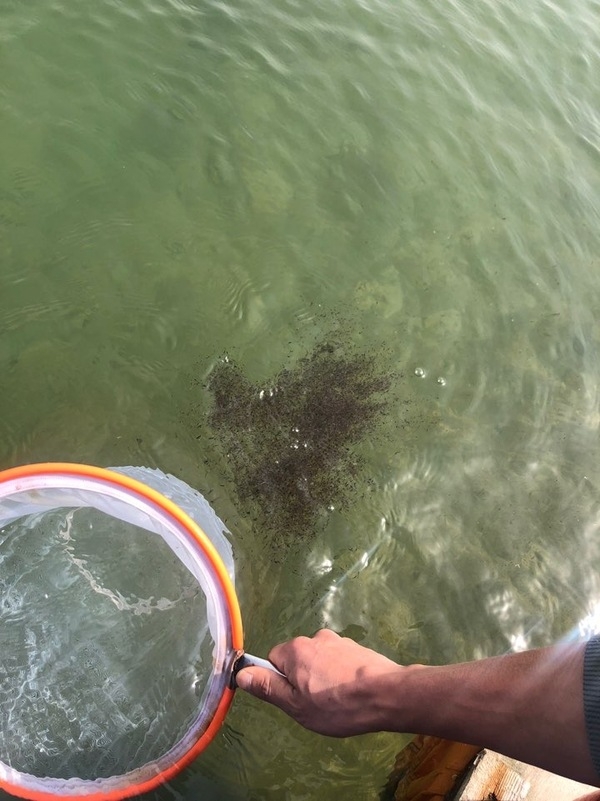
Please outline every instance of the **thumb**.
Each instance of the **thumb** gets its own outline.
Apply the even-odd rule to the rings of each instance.
[[[284,709],[289,702],[294,688],[284,677],[273,671],[265,668],[254,666],[250,666],[240,670],[235,678],[238,687],[258,698]]]

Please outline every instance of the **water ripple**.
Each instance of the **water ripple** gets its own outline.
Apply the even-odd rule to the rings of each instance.
[[[600,74],[600,7],[595,0],[509,4],[426,0],[337,2],[258,0],[103,0],[87,2],[5,0],[0,11],[2,125],[0,179],[0,361],[5,370],[0,412],[4,463],[67,453],[87,461],[167,459],[163,467],[201,477],[236,518],[249,636],[265,654],[274,641],[326,623],[397,658],[424,662],[468,658],[553,641],[593,610],[599,596],[597,435],[600,425],[599,232]],[[224,469],[201,431],[208,401],[182,377],[203,375],[221,353],[232,353],[250,376],[274,374],[333,331],[386,360],[397,379],[397,394],[382,438],[364,445],[369,478],[344,509],[333,510],[318,533],[283,553],[234,508]],[[328,787],[353,786],[353,797],[374,797],[396,745],[338,743],[328,751],[271,710],[238,700],[224,742],[207,762],[156,797],[218,792],[231,754],[240,761],[231,795],[334,797]],[[188,426],[178,410],[193,407]]]

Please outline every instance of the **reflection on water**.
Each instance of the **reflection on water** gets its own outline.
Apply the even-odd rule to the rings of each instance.
[[[327,624],[403,661],[438,661],[470,658],[556,641],[593,611],[598,598],[600,468],[597,456],[599,404],[600,100],[600,8],[591,0],[516,5],[416,2],[317,3],[244,2],[8,2],[0,3],[0,90],[5,117],[0,134],[0,462],[4,465],[47,459],[161,466],[201,489],[235,536],[240,595],[250,650],[265,654],[277,640]],[[330,512],[317,538],[276,545],[240,503],[223,455],[207,433],[212,398],[202,387],[225,352],[252,385],[260,386],[329,336],[343,318],[352,348],[404,379],[378,423],[377,437],[365,436],[359,448],[366,480],[346,504]],[[239,697],[218,741],[177,782],[154,795],[195,799],[203,780],[248,799],[337,798],[346,787],[355,799],[373,798],[402,742],[386,735],[333,743],[301,731],[273,709]]]

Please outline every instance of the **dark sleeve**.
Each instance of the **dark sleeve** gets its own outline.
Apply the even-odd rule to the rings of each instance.
[[[600,777],[600,634],[590,639],[587,644],[584,659],[583,684],[583,693],[584,709],[587,733],[591,756],[594,767]]]

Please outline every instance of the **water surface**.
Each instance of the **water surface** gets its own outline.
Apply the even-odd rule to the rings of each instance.
[[[156,466],[176,474],[205,494],[235,535],[240,594],[250,650],[264,654],[276,641],[326,624],[407,663],[467,659],[555,641],[599,602],[600,469],[598,465],[600,302],[600,6],[593,0],[529,4],[371,0],[330,2],[133,0],[0,2],[0,369],[0,462],[3,466],[45,459]],[[396,396],[377,431],[356,446],[366,467],[352,497],[329,513],[324,526],[281,548],[240,505],[225,456],[207,423],[212,401],[205,385],[212,367],[226,354],[256,383],[294,365],[332,332],[358,353],[375,354],[397,378]],[[272,709],[241,696],[212,748],[157,798],[282,799],[374,798],[403,739],[384,734],[337,743],[302,731]]]

